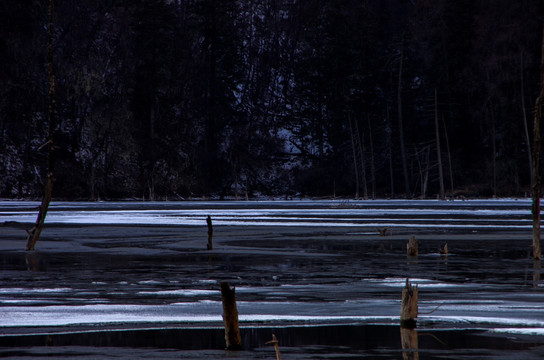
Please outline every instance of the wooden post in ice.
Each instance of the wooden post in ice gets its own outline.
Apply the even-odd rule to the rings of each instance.
[[[209,214],[206,220],[208,228],[208,237],[207,250],[212,250],[213,248],[212,239],[213,241],[213,229],[211,217],[210,218]]]
[[[236,304],[235,293],[235,287],[231,288],[228,282],[221,282],[221,291],[223,310],[223,317],[225,332],[226,350],[240,350],[242,349],[240,332],[239,327],[238,313]]]
[[[418,243],[416,238],[414,237],[416,236],[411,236],[407,244],[407,255],[410,256],[418,256]]]
[[[281,357],[279,347],[279,342],[276,337],[275,334],[272,334],[272,340],[265,343],[265,344],[269,344],[274,346],[276,355],[276,360],[281,360]]]
[[[411,285],[408,278],[406,280],[406,284],[402,291],[401,312],[400,320],[401,322],[401,327],[410,328],[415,328],[416,324],[416,319],[418,315],[418,289],[417,284],[415,287]]]

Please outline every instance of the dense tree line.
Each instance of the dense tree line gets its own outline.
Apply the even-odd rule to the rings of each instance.
[[[531,120],[539,87],[539,68],[544,2],[537,0],[334,0],[86,0],[76,1],[56,0],[54,21],[54,62],[56,77],[57,159],[55,197],[60,198],[112,199],[117,198],[174,199],[201,196],[292,195],[382,197],[386,196],[435,197],[440,193],[475,196],[523,195],[529,189]],[[48,134],[47,3],[33,0],[0,3],[0,152],[0,197],[35,197],[41,194],[45,180],[46,154],[42,147]]]

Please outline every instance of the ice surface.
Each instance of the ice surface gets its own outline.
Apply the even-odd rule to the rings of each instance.
[[[541,265],[530,258],[531,201],[524,199],[494,199],[467,201],[418,201],[390,200],[366,201],[154,202],[79,203],[53,202],[46,221],[46,228],[35,252],[23,252],[24,232],[16,222],[32,223],[35,219],[37,203],[0,201],[0,223],[7,222],[0,230],[0,335],[14,332],[32,334],[50,326],[66,332],[73,327],[100,328],[112,325],[119,327],[188,327],[221,328],[222,310],[219,282],[226,281],[235,286],[241,325],[248,328],[263,327],[353,325],[357,326],[384,325],[398,328],[401,293],[407,278],[419,288],[419,307],[418,328],[423,332],[433,329],[474,330],[495,334],[544,336],[544,291]],[[420,255],[415,259],[406,257],[406,241],[414,233],[420,242]],[[214,251],[206,251],[207,231],[205,219],[209,214],[215,226]],[[393,235],[379,236],[376,228],[394,228]],[[447,241],[450,252],[447,256],[440,255],[438,250]]]

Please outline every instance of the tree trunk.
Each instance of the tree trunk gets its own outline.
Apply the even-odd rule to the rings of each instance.
[[[405,147],[404,139],[403,122],[402,97],[402,84],[403,62],[403,50],[401,50],[398,76],[397,99],[398,117],[399,135],[401,155],[402,164],[404,177],[406,197],[410,197],[410,190],[408,172],[407,161]]]
[[[388,154],[389,166],[390,188],[390,196],[393,197],[395,192],[394,189],[394,180],[393,161],[392,152],[393,154],[392,145],[392,131],[391,120],[389,114],[389,108],[386,108],[386,128],[387,136]]]
[[[373,139],[370,118],[367,118],[368,122],[369,136],[369,141],[371,160],[370,158],[371,166],[371,171],[372,199],[375,200],[376,196],[376,186],[375,165],[374,154]]]
[[[437,91],[435,88],[435,124],[436,144],[437,156],[439,176],[439,199],[444,200],[445,198],[444,181],[442,164],[441,157],[440,134],[439,130],[438,111],[437,95]]]
[[[356,143],[357,143],[360,156],[361,170],[361,175],[363,186],[363,197],[366,201],[368,198],[368,189],[366,177],[366,167],[364,153],[364,143],[363,145],[364,138],[364,134],[360,134],[359,127],[358,129],[357,121],[355,121],[355,125]]]
[[[27,231],[28,235],[26,245],[26,250],[30,251],[35,249],[35,245],[39,238],[42,231],[50,202],[52,198],[53,185],[55,180],[54,176],[54,172],[56,156],[56,146],[54,142],[54,135],[57,126],[55,114],[55,78],[53,64],[53,17],[54,1],[50,0],[49,5],[49,17],[48,40],[48,71],[50,87],[49,90],[49,138],[46,144],[49,148],[48,161],[48,171],[47,180],[44,191],[44,195],[41,202],[35,226],[31,229]]]
[[[423,167],[420,154],[417,149],[418,148],[414,146],[414,154],[417,161],[419,171],[420,187],[420,198],[424,199],[425,197],[426,190],[425,189],[425,185]]]
[[[453,173],[451,157],[451,153],[449,143],[449,138],[445,121],[444,117],[442,117],[444,130],[444,134],[446,142],[446,147],[448,159],[449,174],[450,180],[450,194],[453,198],[454,190]]]
[[[430,147],[427,147],[425,151],[425,169],[423,181],[423,192],[422,194],[423,198],[426,198],[426,194],[428,186],[429,175],[430,165]]]
[[[491,120],[491,126],[492,148],[493,153],[492,156],[492,181],[493,193],[493,197],[497,197],[497,167],[496,162],[497,164],[496,135],[496,131],[494,111],[491,105],[489,109]]]
[[[526,140],[527,149],[529,164],[531,182],[534,176],[533,173],[531,147],[531,143],[529,133],[527,118],[526,108],[525,104],[524,85],[523,62],[523,50],[521,53],[520,79],[521,77],[521,103],[523,118],[524,132]]]
[[[353,126],[352,125],[351,117],[348,112],[348,120],[349,124],[350,132],[352,147],[354,163],[354,171],[355,175],[356,187],[355,199],[359,199],[359,178],[357,162],[356,149],[354,134]]]
[[[539,261],[541,257],[540,238],[540,194],[541,190],[539,165],[540,165],[541,138],[540,133],[540,126],[542,114],[542,107],[544,100],[544,23],[543,25],[543,31],[541,63],[541,75],[540,82],[541,90],[536,102],[535,108],[533,142],[533,174],[532,189],[533,201],[532,205],[533,225],[533,243],[532,247],[533,251],[533,258]]]

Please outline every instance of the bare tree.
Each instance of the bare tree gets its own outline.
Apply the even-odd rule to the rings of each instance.
[[[531,144],[529,134],[528,126],[526,109],[525,102],[525,93],[524,89],[525,87],[524,83],[523,64],[523,51],[521,51],[520,71],[521,101],[522,112],[523,116],[524,134],[526,139],[527,149],[529,164],[531,179],[533,179],[532,157],[531,150]]]
[[[541,141],[540,130],[540,126],[542,114],[542,106],[544,102],[544,23],[543,25],[542,53],[541,60],[541,75],[540,82],[541,90],[536,102],[535,109],[533,141],[533,166],[532,193],[533,197],[532,202],[533,228],[533,234],[532,238],[533,242],[533,258],[539,261],[541,257],[540,238],[540,195],[541,191],[539,163],[540,163]]]
[[[439,180],[439,197],[441,200],[445,200],[444,179],[443,172],[441,155],[440,136],[439,128],[438,113],[437,91],[435,87],[435,124],[436,142],[437,160],[438,164]]]
[[[363,184],[363,197],[366,201],[368,198],[368,189],[366,177],[366,165],[364,151],[364,134],[365,133],[361,134],[358,127],[358,123],[359,122],[355,121],[355,140],[358,147],[360,159],[361,167],[361,176]]]
[[[350,131],[351,140],[353,153],[354,167],[354,168],[356,187],[355,199],[359,199],[359,178],[357,160],[357,154],[356,145],[353,126],[352,123],[350,114],[348,112],[348,119]]]
[[[404,177],[405,187],[405,192],[407,197],[411,196],[410,195],[410,189],[408,173],[406,154],[404,138],[403,121],[402,94],[402,79],[403,71],[404,51],[405,50],[401,49],[400,55],[398,77],[397,96],[397,100],[398,120],[400,144],[401,156]]]
[[[55,179],[54,174],[56,155],[56,146],[54,140],[54,136],[57,125],[55,114],[55,78],[53,64],[53,19],[54,1],[50,0],[49,5],[48,47],[48,71],[50,87],[49,90],[49,139],[42,147],[49,146],[48,163],[48,168],[47,179],[44,192],[35,226],[28,231],[26,246],[26,251],[34,250],[35,245],[38,240],[44,225],[45,219],[52,196],[53,184]]]
[[[442,119],[444,131],[444,135],[446,143],[446,147],[448,159],[449,174],[450,182],[450,194],[453,198],[454,191],[453,174],[452,162],[451,157],[451,152],[449,142],[449,138],[446,125],[444,118],[443,116]]]
[[[369,136],[369,140],[370,152],[371,160],[370,158],[371,171],[372,199],[374,200],[376,197],[376,181],[374,151],[373,140],[371,124],[369,115],[367,117]]]

